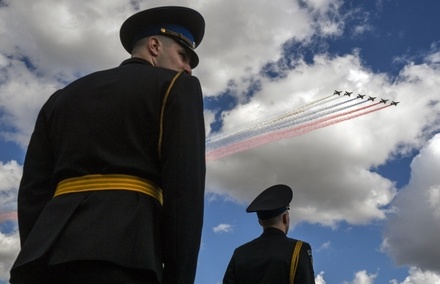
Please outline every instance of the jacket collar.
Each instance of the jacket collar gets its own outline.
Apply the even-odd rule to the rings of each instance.
[[[134,57],[127,59],[122,62],[120,66],[133,63],[143,64],[153,66],[150,62],[142,58],[137,57]]]
[[[286,234],[281,230],[276,228],[270,227],[265,229],[264,230],[262,236],[265,235],[281,235],[285,236]]]

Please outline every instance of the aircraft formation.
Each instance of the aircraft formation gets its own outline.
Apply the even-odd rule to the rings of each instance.
[[[387,108],[393,105],[396,106],[399,102],[392,101],[388,103],[389,99],[380,99],[375,103],[375,97],[358,94],[357,97],[351,97],[353,92],[335,90],[335,92],[319,98],[304,105],[291,108],[285,112],[248,123],[229,132],[221,132],[212,134],[207,137],[206,144],[206,161],[212,161],[266,144],[280,140],[302,135],[315,130],[326,127],[362,116]],[[373,103],[367,104],[368,100]]]
[[[344,96],[348,96],[350,97],[353,92],[344,91],[343,97]],[[341,91],[335,90],[333,94],[336,95],[341,96],[341,95],[343,91]],[[373,102],[376,98],[377,97],[368,96],[368,97],[367,101],[371,100]],[[380,103],[387,104],[388,99],[380,99]],[[363,99],[366,95],[357,94],[357,98]],[[390,105],[398,106],[396,105],[400,102],[391,101]]]

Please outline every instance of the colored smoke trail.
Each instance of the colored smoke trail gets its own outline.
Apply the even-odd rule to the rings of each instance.
[[[305,134],[314,130],[329,126],[348,120],[352,119],[389,107],[390,105],[372,109],[367,111],[361,112],[360,111],[376,106],[381,103],[377,103],[363,107],[337,114],[314,121],[309,122],[309,123],[292,128],[284,129],[286,128],[277,129],[273,129],[270,131],[249,138],[227,146],[216,149],[207,153],[206,158],[207,161],[211,161],[237,153],[242,151],[247,150],[269,143]],[[361,104],[359,103],[354,105]]]
[[[361,102],[342,107],[338,108],[333,108],[335,107],[343,104],[344,103],[337,104],[330,107],[325,108],[318,111],[313,112],[307,115],[301,116],[294,119],[286,122],[282,124],[277,124],[272,126],[270,130],[275,129],[279,129],[284,128],[314,120],[327,115],[331,114],[348,109],[361,104],[365,103],[365,101]],[[346,103],[354,100],[350,100],[343,102]],[[321,112],[325,110],[329,110],[326,112]]]
[[[215,140],[207,140],[207,152],[209,152],[219,148],[223,148],[239,142],[262,134],[266,132],[273,131],[303,123],[328,115],[365,103],[367,101],[364,101],[346,106],[342,106],[357,99],[355,98],[314,110],[311,108],[309,112],[296,116],[293,114],[298,114],[298,111],[290,112],[290,115],[283,115],[278,117],[278,119],[272,119],[263,124],[258,124],[257,126],[236,132],[225,136]],[[335,108],[340,105],[342,107]]]
[[[291,116],[293,116],[306,111],[307,109],[318,106],[319,105],[324,104],[329,102],[340,98],[341,97],[337,97],[333,99],[329,100],[328,99],[334,96],[333,94],[331,95],[317,100],[305,105],[302,107],[295,109],[275,118],[264,123],[265,124],[271,124],[285,119]]]
[[[9,211],[7,212],[1,212],[0,215],[0,223],[7,221],[17,221],[17,211]]]
[[[256,125],[249,127],[224,135],[216,135],[207,139],[207,151],[211,151],[218,148],[231,144],[258,134],[276,126],[286,122],[287,121],[291,122],[294,116],[298,119],[312,115],[337,106],[342,105],[349,102],[355,100],[353,99],[315,110],[311,112],[303,114],[302,113],[319,105],[341,98],[338,96],[334,99],[329,99],[335,95],[331,95],[311,102],[301,107],[288,111],[288,112],[271,119],[258,123]],[[296,116],[298,114],[302,115]]]
[[[258,123],[255,125],[224,135],[216,135],[207,139],[207,147],[212,148],[216,148],[220,147],[219,142],[224,146],[224,144],[231,144],[226,141],[232,140],[236,141],[238,137],[243,136],[248,136],[247,133],[253,131],[260,129],[268,125],[273,125],[273,123],[287,119],[292,116],[302,113],[311,108],[340,98],[341,97],[336,97],[335,99],[327,100],[335,95],[332,94],[328,96],[311,102],[301,107],[291,110],[288,112],[265,121]]]

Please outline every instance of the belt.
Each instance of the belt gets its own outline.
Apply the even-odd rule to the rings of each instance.
[[[135,176],[119,174],[94,174],[84,176],[66,179],[58,183],[54,196],[55,197],[63,194],[80,192],[108,190],[128,190],[143,193],[157,199],[162,206],[163,202],[162,189],[154,183],[146,179]]]

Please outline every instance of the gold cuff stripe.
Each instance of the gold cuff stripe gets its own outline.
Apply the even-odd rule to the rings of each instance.
[[[159,130],[158,149],[158,154],[160,160],[161,158],[162,138],[163,134],[163,120],[165,108],[167,101],[169,95],[174,84],[177,79],[183,72],[184,71],[180,71],[174,76],[165,94],[162,105],[161,109],[160,118]]]
[[[298,264],[299,260],[299,256],[302,244],[302,241],[297,241],[297,242],[295,246],[294,251],[292,255],[291,265],[290,272],[290,283],[293,284],[294,284],[294,280]]]
[[[159,201],[162,206],[163,202],[163,197],[161,188],[154,183],[146,179],[130,175],[116,174],[108,174],[104,175],[98,174],[90,175],[66,179],[58,183],[54,196],[55,197],[62,194],[91,191],[110,190],[128,190],[143,193],[153,197]]]

